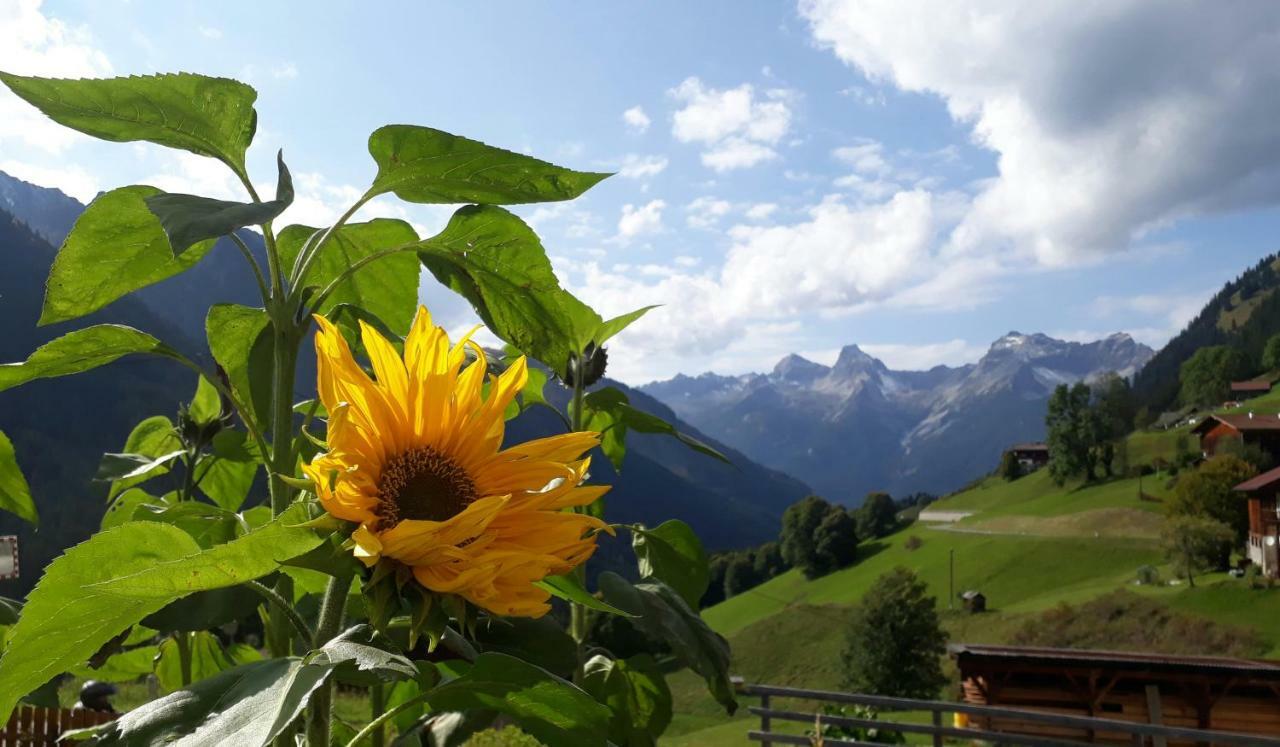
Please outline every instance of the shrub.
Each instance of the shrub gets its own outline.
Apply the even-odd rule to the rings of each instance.
[[[1243,578],[1246,585],[1252,589],[1259,589],[1264,587],[1259,568],[1256,564],[1250,564],[1245,568]]]
[[[899,567],[879,577],[854,610],[843,653],[844,685],[853,691],[890,696],[927,699],[935,697],[948,680],[942,670],[941,659],[945,652],[947,636],[940,626],[936,610],[936,599],[928,594],[926,585],[909,569]]]
[[[1139,584],[1144,585],[1157,585],[1161,584],[1161,577],[1158,569],[1151,565],[1143,565],[1137,569],[1136,577]]]
[[[909,551],[913,551],[920,548],[924,544],[922,539],[916,535],[912,535],[906,539],[904,543],[904,548]]]

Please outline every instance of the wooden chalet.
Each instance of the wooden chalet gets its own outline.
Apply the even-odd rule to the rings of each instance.
[[[1280,490],[1280,467],[1256,476],[1236,486],[1235,490],[1243,494],[1248,499],[1249,530],[1247,542],[1247,556],[1252,563],[1258,566],[1263,575],[1274,578],[1280,577],[1280,564],[1277,553],[1280,542],[1280,516],[1277,512],[1277,494]]]
[[[1197,729],[1209,729],[1280,738],[1280,661],[1085,650],[959,644],[948,647],[961,673],[963,700],[968,703]],[[969,720],[969,727],[1028,735],[1106,743],[1132,743],[1132,735],[1049,725],[1014,718],[976,717]],[[1169,745],[1193,744],[1170,740]]]
[[[1268,379],[1251,379],[1253,380],[1235,381],[1231,382],[1230,386],[1231,398],[1237,401],[1243,401],[1269,393],[1273,385],[1272,381]]]
[[[1049,450],[1047,444],[1040,442],[1029,442],[1012,445],[1009,449],[1024,473],[1035,470],[1047,465],[1049,458]]]
[[[1191,430],[1199,436],[1203,456],[1207,458],[1218,453],[1219,444],[1229,439],[1248,444],[1256,444],[1273,457],[1280,457],[1280,416],[1272,414],[1256,414],[1251,412],[1236,414],[1216,414],[1207,416]]]

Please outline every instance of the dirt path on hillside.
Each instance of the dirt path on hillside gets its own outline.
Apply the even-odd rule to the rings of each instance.
[[[926,528],[941,531],[977,534],[1054,538],[1063,537],[1093,537],[1155,539],[1159,537],[1163,519],[1159,514],[1132,508],[1102,508],[1064,515],[1047,517],[1023,516],[1002,516],[962,524],[926,524]]]

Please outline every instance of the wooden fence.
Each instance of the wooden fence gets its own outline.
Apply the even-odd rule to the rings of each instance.
[[[4,729],[0,733],[0,747],[52,747],[60,744],[60,736],[67,731],[108,723],[117,719],[116,714],[84,710],[53,709],[21,704],[13,713]]]
[[[748,731],[748,739],[767,745],[811,745],[817,743],[810,736],[773,732],[774,721],[803,723],[812,726],[819,719],[825,725],[876,729],[931,736],[933,745],[940,747],[946,738],[968,741],[980,741],[998,745],[1022,745],[1030,747],[1076,747],[1093,743],[1083,739],[1068,739],[993,731],[951,725],[953,714],[964,714],[974,720],[1006,719],[1081,730],[1089,734],[1123,734],[1134,747],[1167,747],[1174,744],[1216,745],[1235,747],[1280,747],[1280,739],[1255,735],[1183,728],[1018,709],[971,705],[967,703],[920,700],[734,682],[738,694],[760,697],[760,705],[749,707],[750,712],[760,717],[760,729]],[[814,710],[792,710],[773,707],[774,698],[846,705],[861,705],[876,708],[881,717],[874,720],[824,714]],[[932,715],[930,724],[897,722],[883,718],[884,714],[896,711],[928,712]],[[839,738],[824,738],[823,747],[878,747],[871,743]]]

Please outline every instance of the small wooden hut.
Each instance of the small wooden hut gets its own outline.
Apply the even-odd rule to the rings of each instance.
[[[988,705],[1145,723],[1280,737],[1280,661],[1085,650],[959,644],[949,647],[961,674],[964,701],[976,705]],[[1005,718],[974,718],[970,724],[975,728],[1104,743],[1131,743],[1131,735],[1052,726]]]

